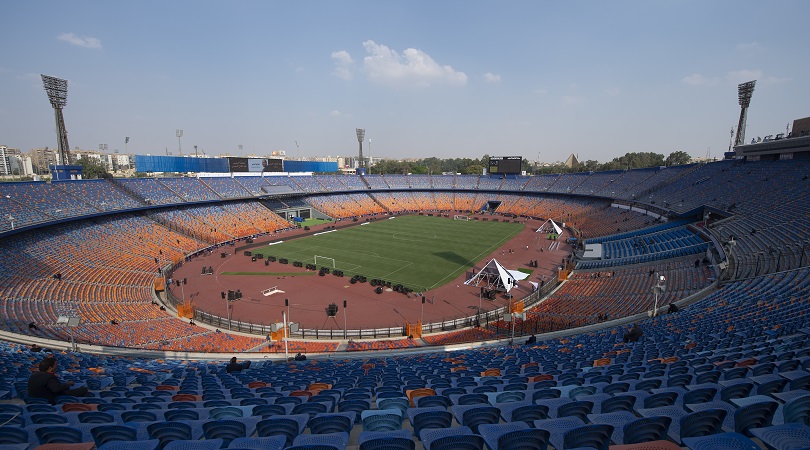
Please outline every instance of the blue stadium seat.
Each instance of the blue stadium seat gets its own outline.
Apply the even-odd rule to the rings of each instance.
[[[149,440],[127,441],[109,441],[102,445],[97,447],[97,450],[156,450],[159,445],[159,440],[155,439]]]
[[[281,450],[285,449],[286,439],[284,436],[271,436],[267,437],[242,437],[232,440],[228,447],[230,449],[262,450]]]
[[[360,450],[376,450],[380,449],[401,450],[414,450],[415,444],[409,431],[405,430],[397,430],[399,431],[379,432],[369,432],[365,431],[360,433],[358,437],[358,443]]]
[[[768,448],[778,450],[795,449],[810,448],[810,427],[800,424],[792,423],[787,424],[762,428],[753,428],[749,429],[752,436],[758,438],[768,446]]]
[[[783,423],[795,423],[807,425],[810,425],[810,392],[797,396],[786,401],[783,408]]]
[[[338,450],[345,450],[349,437],[348,433],[333,433],[329,434],[319,434],[315,435],[307,434],[300,435],[296,437],[293,443],[293,447],[307,448],[310,446],[325,446],[334,448]]]
[[[134,441],[138,439],[134,428],[123,425],[115,424],[111,424],[109,425],[100,425],[91,429],[91,434],[97,447],[100,447],[106,443],[116,441]]]
[[[0,426],[0,442],[7,444],[17,444],[28,443],[29,439],[29,435],[27,431],[16,427],[8,426]]]
[[[234,420],[229,420],[213,420],[205,422],[202,425],[203,432],[206,440],[221,439],[223,448],[228,447],[233,440],[242,437],[247,437],[247,429],[244,423]]]
[[[426,450],[483,450],[485,443],[484,439],[480,435],[474,434],[470,428],[465,426],[440,429],[426,429],[422,430],[420,437],[425,449]]]
[[[59,443],[79,443],[83,442],[83,434],[80,430],[68,426],[50,425],[36,428],[35,434],[40,444]]]
[[[312,434],[318,434],[341,433],[341,432],[350,433],[355,422],[355,413],[351,412],[352,413],[330,413],[318,414],[309,420],[308,426]]]
[[[690,450],[713,450],[717,449],[740,450],[760,450],[759,446],[747,437],[737,433],[721,433],[712,435],[700,437],[688,437],[684,439],[684,443]]]
[[[440,407],[430,407],[428,408],[409,408],[407,412],[410,422],[416,436],[420,436],[422,430],[429,429],[439,429],[450,428],[453,418],[452,414]]]
[[[623,425],[623,444],[636,444],[664,440],[667,435],[669,427],[672,422],[671,417],[661,416],[653,416],[629,421]]]
[[[771,425],[778,405],[777,401],[767,401],[763,402],[752,403],[741,407],[736,410],[734,414],[735,424],[735,432],[749,437],[751,436],[750,429],[767,427]]]
[[[688,437],[698,437],[721,433],[723,422],[728,414],[726,410],[722,409],[704,409],[686,415],[680,418],[680,434],[681,440]]]
[[[186,423],[180,422],[155,422],[146,427],[150,439],[156,439],[160,440],[159,449],[164,450],[168,443],[175,440],[186,441],[194,439],[191,426]]]
[[[611,442],[611,437],[614,426],[606,424],[595,424],[577,427],[564,432],[563,439],[563,448],[567,448],[590,447],[599,450],[608,450]]]
[[[216,450],[222,447],[223,440],[219,439],[207,439],[203,440],[174,440],[167,443],[165,447],[162,448],[165,450]]]
[[[261,437],[276,436],[280,435],[285,437],[287,446],[292,445],[295,438],[303,432],[309,420],[309,416],[304,414],[298,415],[277,416],[264,419],[258,422],[256,426],[257,436]]]

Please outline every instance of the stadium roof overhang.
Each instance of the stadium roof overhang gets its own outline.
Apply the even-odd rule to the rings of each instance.
[[[737,158],[765,157],[770,157],[779,158],[783,155],[790,155],[787,159],[799,159],[797,154],[804,154],[805,157],[810,157],[810,136],[800,137],[763,142],[753,144],[741,145],[734,148]]]

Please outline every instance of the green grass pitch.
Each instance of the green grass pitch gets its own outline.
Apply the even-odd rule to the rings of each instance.
[[[332,222],[331,220],[321,219],[310,218],[305,220],[299,224],[303,227],[304,226],[313,226]]]
[[[280,258],[286,258],[291,262],[313,263],[316,255],[335,259],[336,268],[344,271],[346,276],[357,274],[363,275],[370,279],[382,279],[397,284],[402,284],[417,291],[424,291],[446,284],[474,265],[523,230],[524,225],[519,223],[486,221],[458,221],[445,218],[422,216],[404,216],[391,219],[376,221],[328,233],[312,236],[254,249],[254,251]],[[331,267],[331,261],[318,259],[318,266]]]

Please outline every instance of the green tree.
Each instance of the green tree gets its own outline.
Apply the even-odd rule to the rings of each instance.
[[[582,171],[587,171],[587,172],[600,170],[600,164],[598,161],[594,160],[588,160],[583,163],[581,163],[582,168]]]
[[[420,161],[420,165],[426,166],[428,173],[435,174],[443,172],[442,165],[442,161],[438,158],[434,157],[430,157]]]
[[[479,164],[472,164],[462,169],[461,173],[466,174],[468,174],[481,175],[484,168],[485,167]]]
[[[76,161],[76,164],[83,167],[82,177],[85,179],[108,178],[112,178],[112,175],[108,173],[105,166],[100,161],[90,158],[82,157]]]
[[[613,163],[606,165],[612,169],[634,169],[660,166],[664,165],[664,155],[651,152],[639,152],[637,153],[626,153],[623,157],[614,158]]]
[[[670,154],[665,161],[667,166],[681,165],[689,163],[691,159],[690,155],[683,151],[675,151]]]

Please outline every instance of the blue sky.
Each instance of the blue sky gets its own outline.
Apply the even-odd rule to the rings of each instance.
[[[38,75],[42,73],[69,80],[68,104],[64,111],[71,146],[96,150],[101,142],[124,153],[124,136],[130,136],[129,153],[148,154],[177,153],[176,129],[183,129],[182,147],[186,154],[196,145],[208,154],[264,154],[286,149],[288,156],[351,155],[356,153],[355,127],[366,128],[373,157],[480,157],[484,155],[521,155],[531,160],[558,161],[573,153],[604,162],[628,152],[684,150],[693,156],[722,156],[739,115],[736,84],[757,78],[748,121],[747,138],[779,133],[796,118],[810,116],[810,60],[807,56],[809,1],[699,1],[407,1],[311,1],[289,2],[253,1],[7,1],[0,3],[0,145],[27,149],[56,145],[52,111]]]

